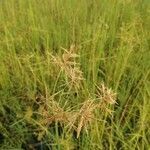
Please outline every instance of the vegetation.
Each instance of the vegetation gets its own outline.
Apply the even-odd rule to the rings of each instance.
[[[150,146],[150,77],[150,4],[149,0],[1,0],[0,3],[0,150],[7,150],[13,149],[24,150],[104,150],[148,150]]]

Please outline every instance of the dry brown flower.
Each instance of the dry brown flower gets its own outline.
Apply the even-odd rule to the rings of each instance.
[[[94,102],[93,100],[88,100],[84,102],[82,107],[81,108],[79,112],[78,120],[77,131],[77,139],[80,135],[80,133],[83,128],[87,131],[87,126],[90,122],[91,124],[91,122],[94,117],[94,111],[97,106]]]
[[[97,109],[110,113],[113,111],[107,107],[110,103],[111,105],[116,103],[116,93],[115,93],[110,89],[103,84],[105,83],[102,83],[100,87],[96,87],[98,88],[98,99],[101,99],[98,102],[94,99],[89,98],[83,102],[80,108],[81,109],[74,110],[76,109],[70,108],[64,109],[64,107],[61,107],[59,103],[53,99],[55,97],[51,96],[50,101],[46,104],[47,106],[45,107],[44,105],[42,108],[43,116],[44,124],[48,125],[52,123],[53,122],[58,122],[64,125],[69,133],[70,130],[75,130],[77,133],[77,137],[78,139],[83,129],[87,132],[88,131],[87,129],[94,119],[97,119],[95,112],[95,110],[99,110]]]
[[[102,101],[103,102],[107,104],[115,104],[116,102],[116,93],[115,93],[110,89],[103,84],[105,83],[102,83],[100,87],[96,87],[99,89],[97,90],[98,96]]]
[[[48,109],[50,112],[51,113],[47,115],[45,119],[46,119],[48,124],[51,124],[53,122],[63,122],[64,123],[68,121],[68,117],[69,113],[67,112],[61,107],[59,105],[56,101],[52,101],[48,107]]]
[[[80,64],[76,62],[76,58],[80,56],[78,55],[73,51],[75,51],[74,48],[76,46],[72,45],[71,46],[69,50],[62,48],[64,50],[64,54],[63,52],[62,57],[58,56],[56,56],[50,55],[52,56],[52,60],[54,64],[55,64],[61,68],[61,70],[65,72],[65,74],[69,80],[68,84],[71,88],[74,87],[79,88],[80,86],[81,81],[85,78],[83,78],[83,73],[80,68]]]

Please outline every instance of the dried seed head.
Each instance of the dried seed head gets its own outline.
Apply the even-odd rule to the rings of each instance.
[[[56,121],[64,123],[68,121],[68,112],[67,112],[62,108],[61,108],[57,102],[53,100],[54,101],[49,102],[49,105],[47,106],[47,110],[45,110],[45,107],[43,107],[44,110],[42,111],[43,113],[43,116],[45,124],[51,124],[52,122],[56,122]],[[46,112],[45,114],[44,111],[46,111]]]
[[[103,82],[99,88],[98,86],[98,95],[100,99],[104,102],[108,104],[115,104],[116,102],[116,93],[115,93],[110,89],[104,85],[104,84]]]
[[[94,111],[97,106],[94,102],[95,101],[89,100],[84,102],[82,107],[81,108],[79,112],[78,122],[77,131],[77,139],[80,135],[80,131],[81,133],[82,128],[86,129],[87,132],[87,126],[90,122],[91,124],[91,122],[94,117]]]
[[[76,46],[72,45],[69,50],[67,50],[63,48],[61,48],[65,51],[64,52],[62,56],[63,57],[56,56],[52,56],[53,63],[57,65],[61,68],[61,70],[65,72],[66,75],[69,80],[68,84],[70,87],[74,87],[79,88],[80,86],[81,81],[84,80],[82,71],[80,69],[79,63],[77,63],[75,59],[77,59],[75,58],[80,56],[78,55],[74,52],[74,47]]]

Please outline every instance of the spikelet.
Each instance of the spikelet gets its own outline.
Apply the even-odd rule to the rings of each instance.
[[[60,122],[64,123],[68,121],[68,112],[66,112],[63,108],[62,109],[56,101],[52,101],[50,106],[49,107],[49,111],[51,111],[51,113],[49,116],[48,115],[46,119],[49,125],[50,124],[53,122]]]
[[[93,100],[88,100],[84,102],[79,112],[78,120],[77,131],[77,139],[80,135],[81,131],[83,128],[87,131],[87,129],[88,123],[89,125],[94,117],[94,111],[96,107],[96,106]]]
[[[63,57],[50,55],[52,56],[52,59],[53,63],[60,67],[61,70],[65,72],[65,74],[69,80],[68,84],[71,88],[74,87],[78,89],[80,86],[81,81],[84,80],[82,71],[81,71],[79,63],[76,62],[75,59],[80,56],[78,55],[74,52],[75,46],[73,45],[72,44],[69,50],[67,50],[63,48],[61,48],[65,51],[64,52],[62,56]]]
[[[104,85],[104,84],[103,82],[99,88],[98,86],[98,92],[97,90],[98,96],[104,103],[109,104],[115,104],[116,102],[116,93],[115,93],[110,89]]]

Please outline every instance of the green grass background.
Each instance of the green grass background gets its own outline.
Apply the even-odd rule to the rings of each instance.
[[[34,149],[28,145],[38,143],[35,149],[74,150],[135,150],[150,150],[150,144],[150,75],[150,5],[150,0],[0,0],[0,149]],[[35,99],[36,95],[42,95],[47,98],[55,93],[60,92],[55,99],[62,107],[67,103],[68,107],[74,105],[78,105],[90,96],[94,96],[96,90],[95,85],[98,85],[103,82],[117,93],[117,104],[111,109],[115,110],[111,116],[106,113],[97,112],[97,117],[104,121],[95,121],[90,125],[88,135],[84,130],[78,139],[74,136],[74,132],[67,132],[62,128],[62,134],[59,135],[59,127],[57,123],[48,128],[48,132],[41,141],[36,141],[35,133],[40,129],[46,128],[40,125],[39,117],[33,117],[29,119],[24,119],[25,111],[30,107],[34,109]],[[50,53],[61,55],[63,51],[60,47],[68,49],[71,44],[75,44],[77,48],[77,52],[80,56],[77,61],[81,64],[81,68],[85,79],[83,84],[81,90],[70,90],[63,86],[65,80],[63,75],[60,77],[58,72],[52,66]]]

